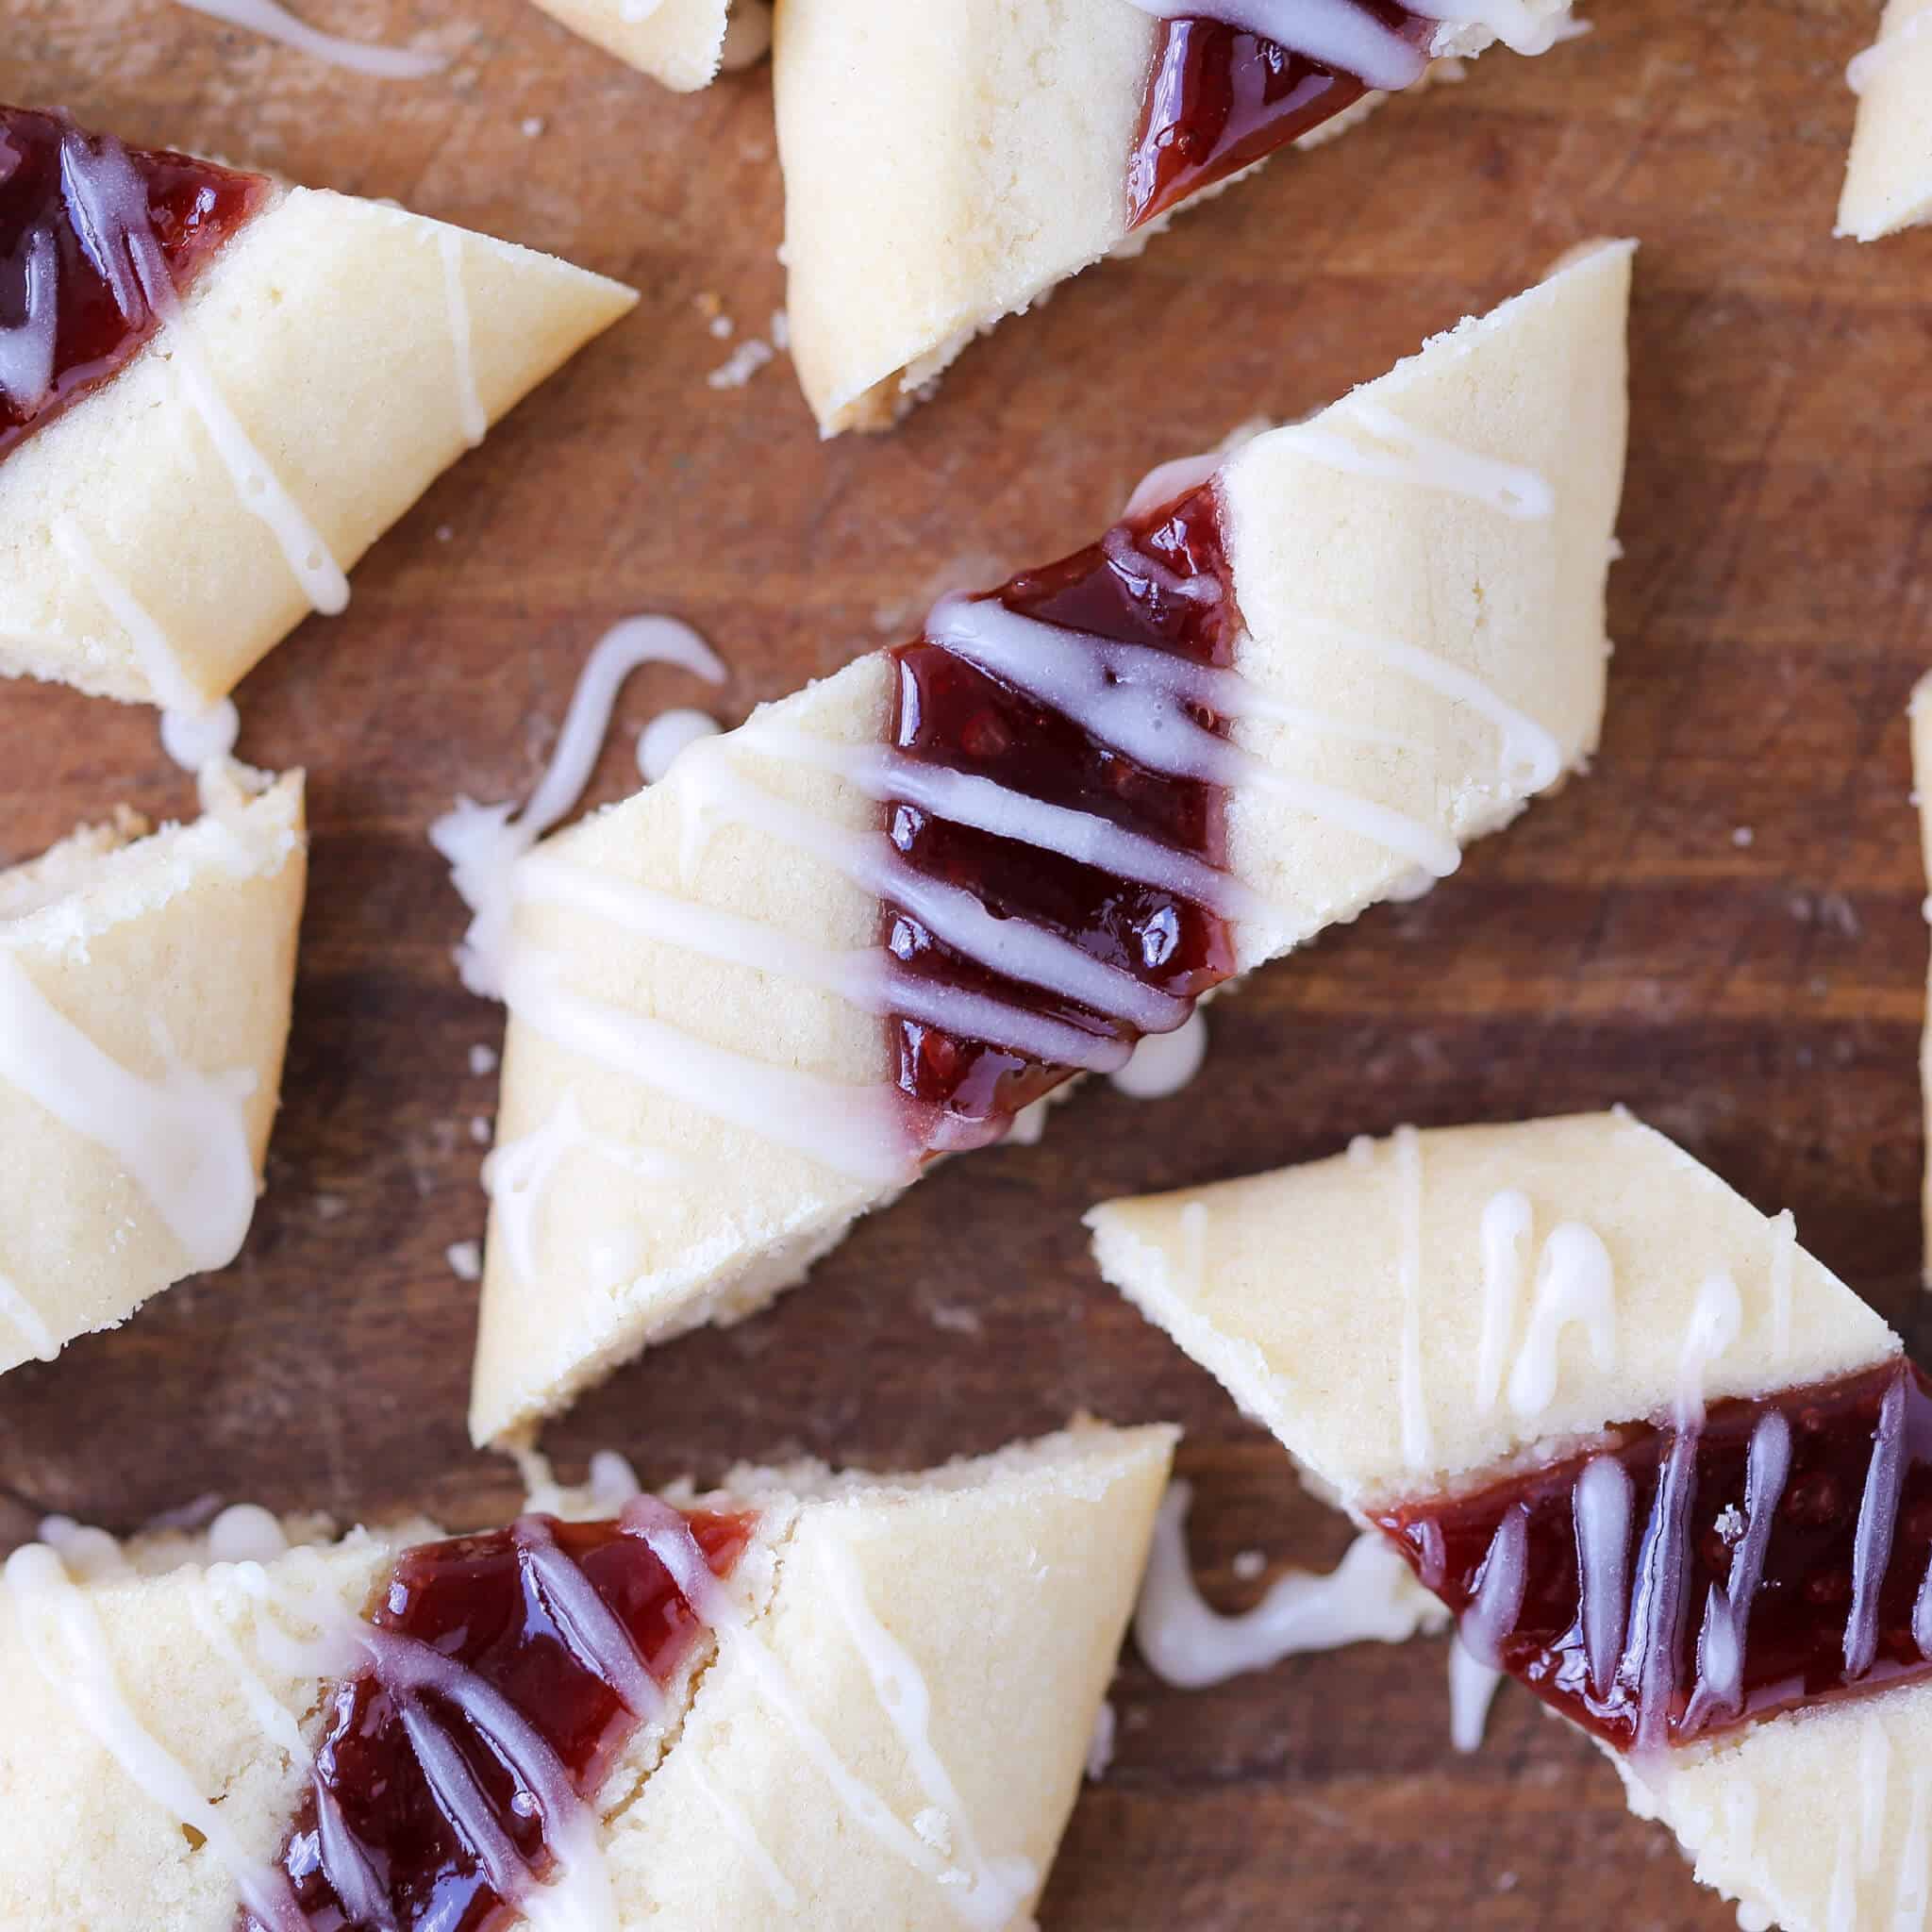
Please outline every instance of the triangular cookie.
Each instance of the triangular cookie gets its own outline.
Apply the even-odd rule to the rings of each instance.
[[[674,91],[690,92],[707,87],[723,70],[748,65],[770,47],[773,13],[766,0],[535,0],[537,4],[567,26]]]
[[[517,871],[512,943],[491,965],[510,1004],[472,1430],[484,1441],[527,1426],[650,1341],[760,1307],[939,1154],[998,1139],[1019,1108],[1081,1071],[1118,1068],[1137,1036],[1181,1025],[1195,997],[1408,884],[1453,869],[1459,844],[1496,828],[1584,760],[1596,742],[1605,686],[1604,585],[1623,466],[1628,247],[1607,243],[1306,424],[1170,473],[1100,544],[982,599],[945,599],[914,644],[872,655],[682,756],[661,783],[541,846]]]
[[[1932,0],[1889,0],[1876,42],[1851,63],[1850,78],[1860,98],[1837,220],[1837,233],[1866,242],[1932,219]]]
[[[1183,1193],[1106,1204],[1088,1216],[1101,1270],[1284,1441],[1320,1490],[1388,1534],[1459,1618],[1464,1645],[1507,1669],[1610,1751],[1639,1813],[1662,1818],[1696,1857],[1698,1876],[1792,1932],[1881,1924],[1897,1900],[1928,1897],[1932,1641],[1924,1581],[1932,1548],[1932,1394],[1878,1317],[1798,1244],[1788,1214],[1770,1221],[1664,1138],[1622,1113],[1395,1136],[1321,1163]]]
[[[736,1472],[711,1495],[631,1501],[599,1523],[525,1515],[512,1529],[441,1543],[431,1526],[290,1549],[263,1511],[228,1511],[198,1548],[173,1538],[126,1560],[84,1536],[67,1566],[43,1544],[13,1557],[0,1592],[0,1669],[10,1701],[0,1746],[0,1916],[8,1924],[127,1926],[167,1932],[253,1923],[287,1931],[351,1919],[407,1932],[426,1924],[425,1845],[444,1857],[441,1904],[507,1899],[534,1924],[757,1932],[771,1926],[1017,1929],[1028,1924],[1068,1814],[1123,1635],[1171,1457],[1173,1431],[1088,1426],[915,1477],[833,1476],[821,1468]],[[520,1809],[507,1763],[539,1803]]]
[[[787,192],[786,242],[791,356],[823,432],[888,427],[975,337],[1106,256],[1137,252],[1188,198],[1216,190],[1285,142],[1321,141],[1349,125],[1383,96],[1363,87],[1402,88],[1424,78],[1433,59],[1477,52],[1501,35],[1525,53],[1547,48],[1568,21],[1569,0],[1444,0],[1441,16],[1351,0],[1299,9],[1270,0],[1215,8],[1219,19],[1156,17],[1182,9],[1146,0],[953,0],[946,7],[905,6],[898,0],[787,0],[778,16],[774,58],[779,142]]]
[[[24,229],[22,248],[0,267],[0,313],[25,317],[0,329],[0,673],[59,679],[99,695],[191,710],[219,699],[310,609],[340,610],[348,596],[344,574],[436,477],[526,392],[633,304],[630,291],[552,258],[388,207],[121,146],[55,115],[0,107],[0,141],[33,162],[0,175],[0,232]],[[206,186],[223,220],[195,215],[192,191]],[[190,218],[215,227],[192,249],[179,236]],[[107,234],[105,276],[80,235]]]
[[[227,1265],[248,1229],[277,1101],[307,870],[300,773],[273,781],[235,764],[215,763],[203,774],[203,818],[143,837],[140,820],[81,831],[37,861],[0,874],[0,1372],[55,1353],[75,1336],[122,1323],[145,1299],[184,1275]]]

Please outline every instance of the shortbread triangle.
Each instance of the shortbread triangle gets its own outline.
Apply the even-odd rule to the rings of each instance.
[[[19,217],[26,320],[0,330],[0,674],[57,678],[96,694],[189,711],[219,699],[309,610],[339,610],[347,598],[345,573],[433,481],[514,404],[635,301],[631,291],[548,257],[373,202],[285,185],[170,155],[129,150],[56,115],[0,108],[0,139],[34,160],[0,183],[0,216]],[[188,172],[225,213],[225,225],[197,249],[183,248],[172,189]],[[122,312],[112,342],[75,333],[60,306],[62,289],[87,281],[95,314]],[[113,275],[102,278],[76,236],[106,230]]]
[[[954,0],[946,6],[906,6],[895,0],[790,0],[779,9],[774,59],[778,133],[786,184],[791,349],[808,402],[824,433],[885,427],[924,393],[974,336],[1041,299],[1058,283],[1108,256],[1135,253],[1183,206],[1225,185],[1286,143],[1322,142],[1360,119],[1383,93],[1425,79],[1434,61],[1477,52],[1502,35],[1524,53],[1551,46],[1569,20],[1569,0],[1447,0],[1430,14],[1356,0],[1301,8],[1266,0],[1177,20],[1153,0]]]
[[[1599,244],[1483,320],[1470,320],[1314,420],[1161,474],[1102,542],[985,597],[943,599],[914,643],[873,654],[681,756],[661,783],[547,842],[523,862],[471,978],[507,993],[508,1027],[472,1427],[480,1441],[525,1428],[647,1342],[759,1307],[941,1153],[984,1144],[1075,1072],[1118,1069],[1140,1035],[1179,1027],[1196,997],[1391,893],[1454,869],[1458,849],[1581,767],[1597,740],[1605,688],[1604,587],[1623,467],[1628,246]]]
[[[1696,1859],[1697,1876],[1790,1932],[1878,1924],[1932,1884],[1932,1774],[1924,1763],[1932,1714],[1932,1391],[1881,1320],[1797,1243],[1790,1215],[1768,1219],[1662,1136],[1622,1113],[1398,1135],[1304,1168],[1098,1208],[1089,1216],[1101,1270],[1286,1443],[1316,1487],[1389,1537],[1457,1616],[1462,1642],[1593,1735],[1619,1766],[1634,1809],[1667,1823]]]
[[[81,831],[39,860],[0,874],[0,1372],[56,1353],[77,1335],[121,1324],[147,1298],[184,1275],[226,1265],[249,1227],[278,1092],[290,1012],[306,860],[301,774],[273,779],[221,762],[203,774],[203,817],[144,836],[139,820]]]
[[[1019,1932],[1030,1920],[1074,1799],[1127,1619],[1172,1452],[1173,1431],[1083,1426],[919,1476],[740,1470],[704,1497],[558,1500],[505,1529],[448,1543],[428,1524],[292,1546],[265,1511],[230,1510],[203,1537],[125,1550],[65,1524],[8,1562],[0,1597],[0,1671],[10,1718],[0,1739],[0,1918],[8,1924],[190,1928],[386,1924],[411,1932],[495,1901],[529,1922],[724,1932],[883,1925]],[[491,1761],[542,1794],[533,1815]],[[476,1847],[516,1846],[495,1864]]]

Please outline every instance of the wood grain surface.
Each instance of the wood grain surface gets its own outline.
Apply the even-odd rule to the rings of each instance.
[[[1208,1070],[1182,1097],[1136,1104],[1099,1085],[1069,1105],[1042,1145],[958,1160],[857,1232],[803,1290],[752,1324],[679,1341],[614,1376],[548,1438],[565,1471],[610,1444],[655,1478],[802,1451],[861,1463],[915,1465],[1056,1425],[1074,1409],[1185,1423],[1196,1561],[1216,1602],[1248,1601],[1234,1556],[1325,1566],[1348,1537],[1215,1386],[1100,1284],[1077,1215],[1105,1194],[1202,1181],[1331,1153],[1352,1133],[1629,1103],[1769,1209],[1790,1204],[1807,1241],[1920,1341],[1916,1048],[1926,943],[1902,707],[1932,653],[1932,234],[1860,250],[1828,234],[1854,108],[1840,71],[1876,25],[1867,0],[1762,0],[1738,7],[1601,0],[1592,35],[1532,63],[1503,55],[1188,216],[1141,261],[1093,272],[967,355],[934,403],[889,440],[818,442],[782,359],[739,391],[712,389],[711,302],[759,336],[783,299],[768,71],[683,99],[659,92],[516,0],[307,0],[317,24],[446,48],[447,75],[406,87],[360,81],[156,0],[0,0],[0,95],[414,208],[566,255],[639,285],[643,303],[434,489],[358,570],[349,614],[305,625],[241,689],[245,757],[309,771],[315,841],[291,1057],[265,1196],[240,1262],[0,1385],[0,1541],[57,1509],[125,1529],[208,1492],[356,1517],[420,1506],[464,1524],[507,1511],[519,1492],[508,1464],[470,1452],[462,1427],[475,1302],[443,1256],[483,1224],[473,1125],[494,1103],[467,1055],[501,1030],[449,964],[464,918],[424,829],[456,794],[523,796],[534,782],[588,644],[616,616],[662,608],[695,621],[731,662],[726,719],[902,631],[938,587],[1058,555],[1104,526],[1140,473],[1256,413],[1300,414],[1518,288],[1582,236],[1638,235],[1633,414],[1607,732],[1596,771],[1483,848],[1431,898],[1374,912],[1214,1008]],[[1049,1932],[1296,1927],[1718,1928],[1732,1924],[1583,1742],[1506,1689],[1479,1757],[1451,1754],[1441,1641],[1304,1658],[1201,1694],[1164,1690],[1128,1651],[1117,1686],[1119,1756],[1081,1800],[1043,1913]],[[0,858],[24,858],[120,799],[159,817],[192,808],[146,713],[24,685],[0,690]],[[627,791],[634,731],[659,707],[710,700],[675,672],[635,678],[591,795]]]

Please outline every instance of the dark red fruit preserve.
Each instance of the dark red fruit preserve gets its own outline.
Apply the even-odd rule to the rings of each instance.
[[[979,776],[1029,798],[1088,813],[1217,868],[1225,862],[1224,788],[1205,780],[1149,770],[1057,708],[925,637],[894,651],[896,689],[891,742],[909,759]],[[923,877],[964,889],[996,918],[1045,930],[1157,991],[1189,1002],[1234,972],[1232,935],[1221,916],[1176,893],[1011,839],[952,822],[909,802],[888,802],[888,833],[908,868]],[[1203,486],[1059,562],[1017,577],[992,595],[1005,608],[1064,630],[1086,649],[1107,640],[1205,666],[1230,666],[1238,625],[1212,486]],[[960,1037],[915,1018],[893,1020],[899,1089],[937,1115],[928,1146],[961,1148],[997,1138],[1019,1109],[1071,1076],[1071,1068],[1039,1063],[1000,1041]],[[906,973],[988,995],[1105,1041],[1130,1042],[1140,1036],[1132,1024],[965,958],[889,898],[884,941]],[[1203,706],[1188,708],[1194,724],[1224,735],[1225,721]]]
[[[1361,77],[1314,61],[1258,35],[1210,20],[1185,18],[1162,22],[1128,179],[1129,225],[1138,227],[1202,190],[1255,163],[1354,105],[1369,90]],[[1351,0],[1359,10],[1391,28],[1419,50],[1425,49],[1439,24],[1389,0]]]
[[[0,376],[11,371],[16,381],[0,380],[0,455],[127,362],[158,325],[126,258],[104,262],[75,211],[68,186],[76,175],[124,157],[145,190],[148,222],[176,291],[184,291],[209,257],[258,206],[268,188],[266,180],[173,152],[121,148],[107,138],[85,133],[63,113],[0,106]],[[28,341],[45,339],[32,318],[49,312],[54,316],[51,381],[41,385],[38,356],[26,354]],[[30,384],[22,373],[31,364],[35,378]]]
[[[1376,1518],[1426,1582],[1458,1616],[1475,1601],[1485,1560],[1508,1512],[1527,1512],[1526,1576],[1520,1616],[1497,1647],[1504,1667],[1561,1713],[1622,1749],[1638,1742],[1645,1685],[1664,1688],[1649,1738],[1674,1744],[1791,1707],[1932,1672],[1913,1627],[1932,1550],[1932,1392],[1919,1370],[1904,1363],[1764,1398],[1714,1404],[1700,1430],[1640,1424],[1608,1452],[1630,1479],[1628,1530],[1621,1554],[1627,1588],[1614,1598],[1615,1670],[1591,1672],[1584,1619],[1585,1544],[1605,1563],[1604,1539],[1588,1537],[1576,1499],[1586,1457],[1445,1503],[1415,1503]],[[1727,1673],[1699,1647],[1713,1592],[1735,1591],[1747,1600],[1730,1696],[1713,1695]],[[1755,1531],[1747,1497],[1755,1438],[1763,1525]],[[1669,1470],[1678,1455],[1674,1495]]]
[[[455,1661],[478,1698],[499,1699],[537,1732],[560,1762],[579,1798],[591,1800],[606,1780],[643,1716],[626,1706],[598,1650],[621,1635],[654,1682],[665,1683],[691,1653],[704,1624],[643,1539],[618,1522],[569,1523],[531,1516],[513,1528],[409,1548],[399,1558],[368,1622]],[[323,1932],[358,1932],[387,1918],[395,1932],[499,1932],[521,1922],[518,1886],[508,1898],[493,1886],[470,1839],[444,1801],[452,1781],[473,1780],[488,1826],[512,1848],[518,1873],[530,1883],[542,1882],[557,1863],[543,1817],[490,1736],[449,1695],[419,1684],[396,1690],[404,1675],[378,1663],[335,1685],[311,1783],[278,1862],[292,1885],[300,1920]],[[714,1575],[727,1575],[746,1546],[753,1518],[692,1512],[686,1517]],[[409,1734],[412,1725],[439,1761],[431,1774]]]

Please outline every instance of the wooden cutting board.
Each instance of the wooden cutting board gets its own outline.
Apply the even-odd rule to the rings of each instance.
[[[1504,54],[1188,216],[1141,260],[1095,271],[965,357],[939,397],[890,440],[819,442],[782,359],[736,391],[705,378],[782,306],[781,212],[766,69],[686,99],[660,92],[515,0],[307,0],[317,25],[449,49],[449,73],[421,85],[364,82],[156,0],[0,0],[0,95],[409,207],[559,253],[638,284],[643,303],[434,489],[358,571],[350,613],[304,625],[241,689],[245,757],[308,769],[315,838],[293,1036],[265,1198],[240,1262],[0,1386],[0,1541],[57,1509],[125,1530],[205,1494],[372,1516],[411,1506],[463,1524],[506,1512],[520,1493],[508,1463],[470,1452],[462,1426],[475,1301],[443,1251],[483,1232],[477,1173],[494,1087],[468,1066],[501,1017],[461,991],[448,958],[464,919],[424,828],[455,796],[522,797],[534,782],[588,646],[620,614],[667,608],[701,625],[732,665],[724,719],[906,631],[935,590],[1061,554],[1103,527],[1141,472],[1257,413],[1297,416],[1519,288],[1580,237],[1638,235],[1633,413],[1607,734],[1595,771],[1483,848],[1431,898],[1374,912],[1214,1008],[1208,1069],[1182,1097],[1136,1104],[1097,1084],[1064,1109],[1043,1144],[953,1162],[820,1266],[810,1286],[741,1328],[687,1339],[616,1375],[548,1438],[565,1471],[608,1444],[658,1479],[754,1455],[916,1465],[1054,1426],[1074,1409],[1185,1423],[1196,1564],[1217,1603],[1250,1601],[1234,1556],[1326,1566],[1349,1538],[1217,1388],[1101,1285],[1086,1257],[1079,1211],[1106,1194],[1198,1182],[1330,1153],[1354,1133],[1628,1103],[1768,1208],[1790,1204],[1814,1250],[1923,1341],[1917,1277],[1921,1148],[1915,1062],[1926,945],[1902,707],[1932,653],[1932,233],[1863,250],[1829,238],[1852,103],[1840,69],[1876,26],[1867,0],[1763,0],[1749,8],[1604,0],[1594,33],[1531,64]],[[1117,1683],[1118,1755],[1081,1800],[1043,1911],[1049,1932],[1260,1928],[1720,1928],[1732,1924],[1582,1741],[1506,1689],[1478,1757],[1450,1752],[1441,1641],[1303,1658],[1200,1694],[1166,1690],[1129,1652]],[[24,858],[122,799],[159,818],[192,808],[146,713],[25,685],[0,691],[0,858]],[[591,795],[627,791],[634,732],[659,707],[711,701],[675,672],[634,679]]]

